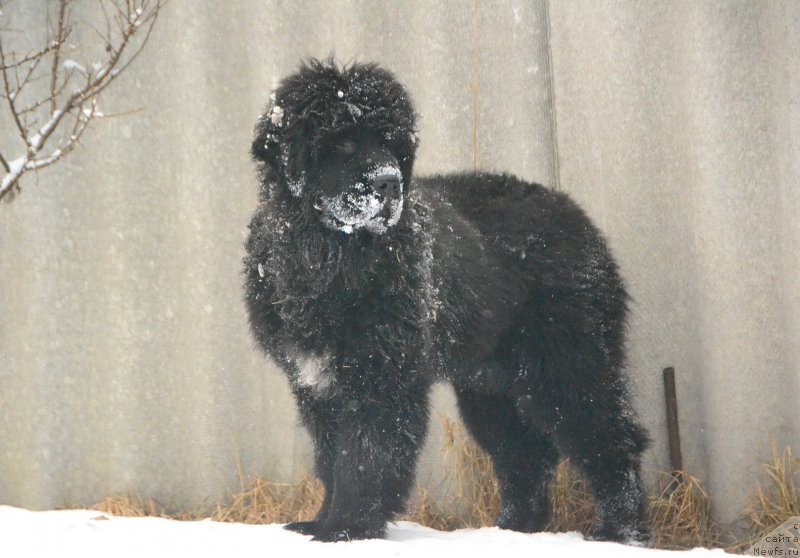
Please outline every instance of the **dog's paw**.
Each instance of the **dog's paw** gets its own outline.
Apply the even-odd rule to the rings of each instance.
[[[363,527],[328,528],[321,526],[312,539],[312,541],[325,542],[345,542],[357,540],[385,538],[385,528]]]
[[[514,517],[506,516],[504,517],[499,517],[495,523],[497,527],[504,530],[508,530],[525,533],[535,533],[545,531],[546,524],[533,517]]]
[[[586,536],[587,540],[616,542],[632,546],[647,547],[651,547],[654,541],[654,535],[648,526],[644,525],[639,525],[632,527],[622,527],[611,525],[598,525]]]
[[[320,528],[319,522],[313,520],[311,521],[297,521],[286,524],[283,528],[287,530],[305,535],[316,535]]]

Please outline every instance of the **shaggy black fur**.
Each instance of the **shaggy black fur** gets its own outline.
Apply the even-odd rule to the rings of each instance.
[[[627,294],[606,242],[581,209],[564,194],[502,174],[469,173],[413,179],[412,170],[416,146],[415,113],[407,93],[390,72],[371,64],[339,68],[333,61],[310,61],[282,82],[256,126],[252,155],[259,164],[261,202],[252,219],[244,264],[246,301],[253,333],[262,349],[286,371],[303,420],[314,440],[317,473],[325,488],[325,500],[316,519],[287,526],[325,541],[380,537],[393,514],[402,510],[412,485],[416,460],[427,430],[429,387],[440,378],[453,384],[464,421],[479,444],[491,455],[501,491],[500,527],[528,532],[543,530],[550,516],[546,487],[559,455],[567,456],[584,471],[596,497],[599,520],[594,536],[599,539],[645,542],[649,539],[639,469],[646,436],[628,405],[623,369]]]

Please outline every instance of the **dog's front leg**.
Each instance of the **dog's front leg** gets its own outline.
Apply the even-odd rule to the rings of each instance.
[[[384,537],[387,522],[396,513],[402,511],[412,486],[418,454],[426,434],[428,418],[428,384],[405,377],[400,381],[388,382],[385,376],[371,386],[352,391],[353,397],[343,396],[340,420],[337,421],[336,444],[332,499],[327,517],[314,536],[315,541],[341,541]]]

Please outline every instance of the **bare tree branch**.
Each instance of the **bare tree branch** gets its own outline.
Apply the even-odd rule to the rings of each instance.
[[[0,199],[19,190],[21,178],[28,172],[44,169],[60,161],[73,150],[92,123],[104,117],[98,108],[98,101],[109,85],[125,72],[146,46],[161,10],[168,0],[98,0],[98,6],[105,24],[105,33],[84,24],[96,34],[100,41],[88,47],[103,51],[105,59],[91,64],[82,64],[66,57],[64,49],[73,28],[70,5],[71,0],[58,0],[57,18],[52,24],[45,22],[48,33],[46,45],[19,58],[14,52],[4,52],[3,32],[0,28],[0,73],[3,98],[23,144],[19,156],[10,160],[0,153]],[[70,42],[69,49],[86,51],[82,44],[74,48]]]
[[[64,35],[67,0],[59,0],[59,11],[57,27],[55,34],[55,40],[57,47],[53,52],[52,59],[50,89],[51,112],[56,111],[56,95],[58,76],[58,69],[61,51],[61,46],[66,38]]]
[[[80,113],[76,120],[72,133],[64,145],[54,150],[44,158],[37,159],[28,163],[28,170],[39,170],[47,167],[57,162],[71,151],[80,143],[79,141],[89,124],[96,117],[96,100],[92,100],[90,108]]]
[[[12,117],[21,136],[26,145],[29,145],[28,138],[28,130],[22,123],[18,112],[15,106],[15,91],[11,86],[7,68],[5,66],[5,60],[6,58],[4,53],[2,37],[0,37],[0,64],[4,64],[1,72],[5,95]],[[15,70],[17,66],[12,66]],[[2,190],[0,190],[1,195]]]
[[[27,63],[43,57],[51,52],[56,46],[55,42],[50,44],[38,51],[28,54],[12,63],[4,63],[0,69],[12,69],[17,66],[21,66],[27,64]],[[14,53],[9,53],[10,55],[14,55]]]

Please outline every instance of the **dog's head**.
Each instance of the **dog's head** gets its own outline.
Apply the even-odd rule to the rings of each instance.
[[[324,61],[312,59],[301,65],[299,71],[285,79],[271,97],[267,110],[257,121],[251,152],[254,159],[261,164],[262,180],[262,197],[278,194],[295,200],[329,228],[349,233],[360,229],[380,234],[398,222],[402,210],[404,196],[408,193],[417,142],[415,125],[416,117],[409,95],[391,73],[373,64],[356,64],[341,68],[331,59]]]

